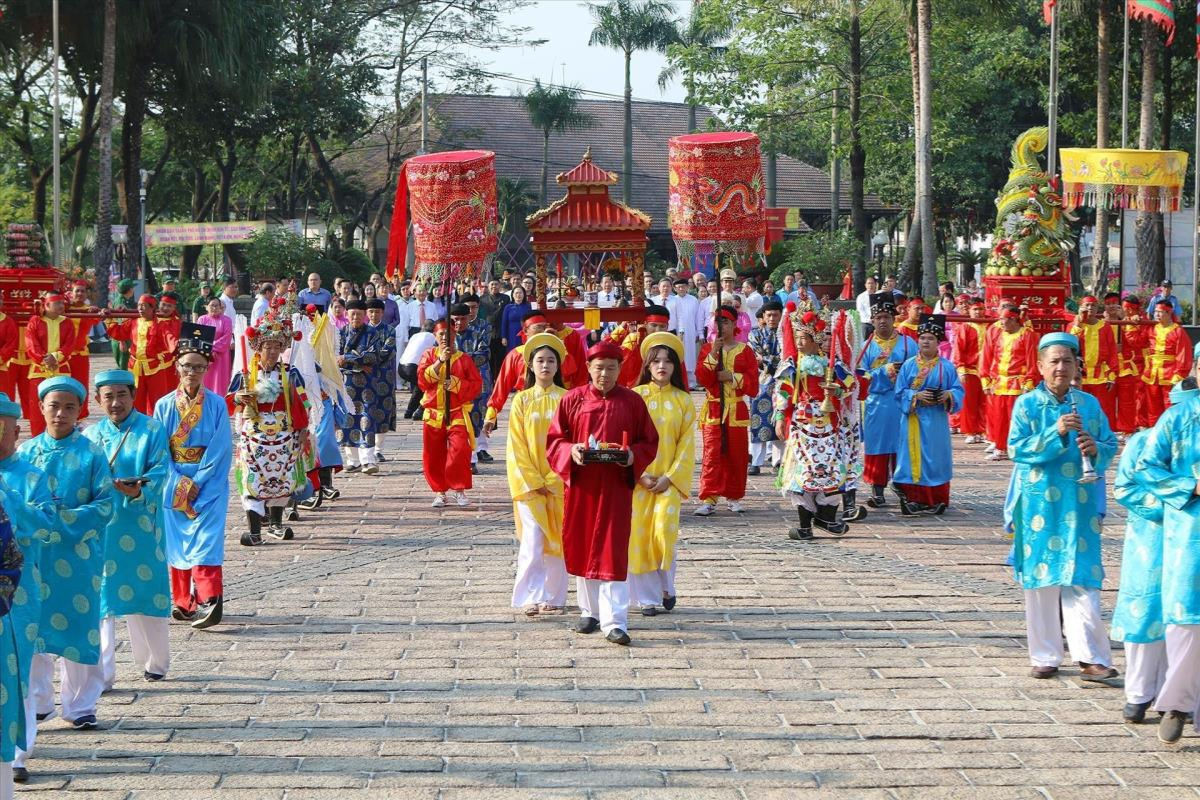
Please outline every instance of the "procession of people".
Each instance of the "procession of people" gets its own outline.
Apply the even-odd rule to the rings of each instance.
[[[524,286],[453,287],[436,301],[377,275],[369,293],[340,282],[334,297],[311,275],[304,293],[285,280],[263,286],[252,321],[227,317],[221,297],[211,297],[195,323],[178,317],[178,297],[142,295],[129,317],[98,311],[81,296],[47,295],[14,344],[1,349],[6,392],[0,392],[0,504],[13,536],[0,540],[1,567],[15,575],[8,614],[18,633],[10,656],[18,666],[18,726],[3,738],[15,782],[27,781],[39,723],[62,715],[76,730],[96,728],[99,702],[116,680],[117,618],[124,618],[132,658],[147,682],[170,677],[169,620],[202,630],[221,624],[224,614],[223,565],[227,522],[243,546],[281,545],[295,537],[290,523],[339,499],[337,473],[375,474],[399,457],[384,446],[397,424],[398,394],[412,392],[405,418],[420,424],[423,473],[437,510],[470,509],[473,477],[492,460],[489,450],[509,401],[504,462],[518,547],[511,605],[528,619],[564,615],[568,609],[568,575],[575,575],[580,635],[599,631],[617,646],[632,643],[630,607],[646,618],[673,612],[687,588],[678,553],[684,503],[693,498],[695,516],[756,511],[746,500],[748,478],[763,475],[793,516],[786,537],[805,543],[819,530],[843,538],[862,520],[895,511],[895,519],[944,516],[953,506],[954,439],[988,445],[987,458],[1014,462],[1003,522],[1014,539],[1009,561],[1024,597],[1032,678],[1057,676],[1069,652],[1082,680],[1106,683],[1118,676],[1100,605],[1106,470],[1116,463],[1114,498],[1129,511],[1120,595],[1111,633],[1126,651],[1124,721],[1142,722],[1151,708],[1161,711],[1159,738],[1175,743],[1200,700],[1200,616],[1193,587],[1197,561],[1195,454],[1200,418],[1191,345],[1168,301],[1152,302],[1154,321],[1142,320],[1139,297],[1084,298],[1062,331],[1038,332],[1027,309],[1004,297],[993,308],[955,296],[950,318],[892,290],[867,294],[866,304],[819,305],[796,290],[760,301],[746,342],[739,338],[741,295],[712,296],[707,317],[683,318],[705,304],[691,280],[667,282],[675,291],[627,322],[594,330],[556,323],[546,310],[529,308],[503,337],[493,335]],[[90,372],[86,314],[100,321],[127,366]],[[230,476],[246,523],[229,518]],[[16,446],[21,422],[31,438]]]

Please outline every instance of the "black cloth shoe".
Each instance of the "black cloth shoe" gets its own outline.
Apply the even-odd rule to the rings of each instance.
[[[813,513],[800,505],[797,509],[799,522],[799,526],[790,529],[788,535],[790,539],[799,541],[804,540],[809,540],[813,538],[812,527],[814,517]]]
[[[94,730],[98,727],[95,715],[85,715],[78,718],[71,723],[73,729],[78,731],[89,730]]]
[[[667,611],[671,611],[675,608],[677,601],[677,596],[664,596],[662,603],[663,608]]]
[[[195,617],[195,611],[185,611],[182,607],[175,605],[172,609],[171,616],[173,620],[184,622],[191,622]]]
[[[377,463],[386,463],[389,459],[381,452],[376,455],[376,459]]]
[[[161,674],[144,671],[144,679],[149,682],[157,682],[163,680],[165,676]]]
[[[474,463],[470,465],[470,470],[472,475],[479,475],[478,465]]]
[[[847,523],[861,521],[867,517],[867,513],[866,508],[857,504],[856,499],[856,490],[852,489],[843,493],[843,515],[842,519],[843,523]]]
[[[761,468],[756,465],[751,465],[748,469],[748,476],[759,476],[761,473]]]
[[[846,531],[846,527],[845,523],[837,519],[837,506],[818,505],[815,523],[824,529],[834,536],[839,537],[844,535]]]
[[[1166,712],[1161,719],[1158,730],[1158,739],[1165,744],[1175,744],[1182,738],[1186,717],[1186,712],[1173,710]]]
[[[623,629],[615,628],[606,635],[607,641],[620,645],[628,645],[631,640],[628,634]]]
[[[477,458],[479,462],[486,463],[490,463],[494,461],[494,459],[488,451],[484,450],[477,451]]]
[[[293,505],[288,508],[286,517],[288,521],[295,521],[299,522],[301,519],[296,506]]]
[[[581,617],[574,629],[577,633],[584,634],[591,634],[598,630],[600,626],[598,619],[590,617]]]
[[[1124,706],[1123,713],[1123,718],[1125,722],[1130,723],[1139,724],[1144,722],[1146,714],[1152,702],[1152,700],[1144,703],[1128,703]]]
[[[28,782],[29,778],[29,773],[27,768],[23,767],[13,767],[12,774],[13,782],[15,783],[24,784]]]
[[[336,489],[326,489],[322,488],[321,493],[322,498],[326,501],[334,501],[340,498],[340,491]]]
[[[308,511],[315,510],[321,506],[323,498],[322,492],[318,491],[311,497],[299,502],[298,507]],[[299,515],[295,514],[296,518],[298,519]]]
[[[931,508],[929,512],[935,515],[940,516],[944,514],[948,507],[946,503],[938,503]]]
[[[866,500],[866,505],[872,508],[883,508],[888,504],[884,492],[884,487],[880,486],[872,486],[872,496]]]
[[[649,606],[647,607],[643,607],[640,609],[642,616],[648,617],[652,617],[656,616],[658,612],[656,606]]]
[[[220,596],[200,605],[197,610],[196,619],[191,623],[191,627],[195,629],[205,629],[219,624],[222,618],[223,610],[223,598]]]

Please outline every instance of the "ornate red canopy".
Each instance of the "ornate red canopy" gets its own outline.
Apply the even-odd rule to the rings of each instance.
[[[618,181],[617,175],[600,168],[592,162],[589,148],[579,164],[556,177],[556,183],[567,187],[567,194],[546,208],[531,214],[526,220],[536,261],[538,302],[540,307],[546,308],[547,277],[547,256],[556,255],[561,263],[562,254],[606,253],[609,265],[616,259],[629,279],[635,308],[644,305],[643,271],[650,217],[611,198],[608,189]]]

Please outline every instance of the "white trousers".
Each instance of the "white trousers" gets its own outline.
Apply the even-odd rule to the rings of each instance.
[[[383,449],[386,436],[386,432],[377,432],[375,435],[375,444],[372,453],[373,456],[377,457]]]
[[[1155,709],[1159,711],[1175,711],[1194,712],[1200,699],[1200,625],[1167,625],[1165,633],[1167,671],[1165,680],[1158,694]]]
[[[30,702],[26,703],[27,723],[26,748],[17,748],[14,766],[22,767],[33,750],[36,739],[37,723],[36,714],[50,714],[55,709],[53,681],[56,661],[59,668],[61,710],[63,718],[70,721],[89,715],[95,715],[98,701],[104,690],[104,682],[100,670],[94,665],[83,665],[51,654],[34,654],[30,671]]]
[[[1165,640],[1149,643],[1125,643],[1126,664],[1124,684],[1127,703],[1140,704],[1149,702],[1159,695],[1165,680],[1167,669],[1167,654]]]
[[[169,617],[153,617],[135,614],[123,617],[126,623],[132,657],[135,664],[141,670],[159,675],[166,675],[170,664],[169,631]],[[116,673],[115,652],[117,642],[115,617],[108,617],[101,621],[100,631],[101,647],[100,663],[90,668],[100,670],[105,692],[111,690],[115,682]]]
[[[375,450],[373,448],[363,447],[356,448],[352,447],[343,447],[343,460],[345,466],[358,466],[362,465],[375,464],[376,462]]]
[[[489,436],[485,434],[481,431],[476,437],[476,445],[475,450],[476,452],[489,450]]]
[[[577,600],[579,604],[582,617],[589,617],[599,620],[602,631],[606,634],[615,629],[628,630],[629,587],[626,581],[606,581],[576,577]]]
[[[771,460],[772,465],[776,465],[782,460],[783,450],[782,443],[778,441],[773,441],[769,442],[752,442],[749,447],[751,459],[751,465],[761,467],[765,465],[768,451],[770,452]]]
[[[1032,666],[1059,667],[1064,660],[1063,639],[1064,632],[1072,658],[1076,661],[1102,665],[1108,667],[1112,664],[1111,649],[1101,612],[1099,590],[1076,586],[1053,586],[1024,591],[1028,642]]]
[[[0,800],[13,800],[14,796],[13,769],[12,762],[0,762]]]
[[[628,581],[632,600],[641,607],[660,606],[665,596],[675,596],[675,576],[677,560],[673,558],[671,566],[668,570],[658,570],[640,574],[629,574]]]
[[[563,558],[544,554],[544,533],[527,503],[517,502],[515,506],[520,519],[522,534],[518,549],[516,578],[511,602],[514,608],[521,608],[528,605],[545,604],[557,607],[565,607],[568,593],[568,578]]]

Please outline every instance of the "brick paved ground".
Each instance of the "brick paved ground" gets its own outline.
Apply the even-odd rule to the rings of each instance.
[[[685,518],[679,565],[679,607],[671,615],[631,619],[633,646],[625,649],[569,631],[572,617],[527,622],[508,609],[515,552],[502,462],[485,466],[470,510],[433,511],[418,467],[419,429],[408,424],[389,441],[394,459],[379,476],[341,479],[342,500],[298,523],[296,541],[247,550],[228,533],[226,624],[204,633],[173,625],[174,664],[168,681],[147,685],[120,649],[118,685],[101,702],[102,731],[73,733],[60,722],[44,725],[25,795],[115,800],[159,798],[603,798],[898,798],[1193,797],[1200,782],[1200,751],[1191,732],[1179,748],[1160,747],[1153,725],[1122,725],[1120,690],[1083,684],[1070,671],[1049,682],[1029,679],[1019,596],[1001,565],[1008,546],[997,525],[1009,467],[983,463],[979,448],[959,448],[954,508],[943,517],[912,522],[878,511],[844,539],[794,543],[783,535],[788,523],[766,477],[754,479],[745,517]],[[1106,560],[1115,586],[1123,518],[1106,528]]]

